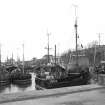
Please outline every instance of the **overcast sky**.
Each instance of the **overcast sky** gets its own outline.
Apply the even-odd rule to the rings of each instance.
[[[0,42],[2,46],[2,60],[5,60],[7,56],[11,57],[13,51],[14,57],[15,58],[16,58],[18,54],[22,60],[22,45],[24,42],[25,56],[25,60],[29,60],[33,57],[41,58],[43,55],[47,53],[47,52],[44,48],[46,47],[47,43],[47,28],[49,33],[51,33],[50,38],[50,45],[52,49],[51,49],[50,53],[54,55],[54,46],[56,43],[57,47],[57,53],[59,54],[68,50],[69,49],[74,49],[75,47],[75,32],[74,28],[75,18],[75,10],[73,6],[73,4],[78,5],[77,15],[78,17],[78,31],[79,39],[78,43],[83,45],[84,46],[88,46],[86,45],[94,40],[98,40],[98,33],[102,33],[101,36],[101,44],[105,44],[105,14],[104,9],[105,11],[105,1],[103,0],[0,0]]]

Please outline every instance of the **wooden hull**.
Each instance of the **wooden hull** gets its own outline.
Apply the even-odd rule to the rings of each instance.
[[[0,80],[0,87],[5,86],[10,84],[10,80]]]
[[[27,84],[31,84],[31,74],[19,74],[21,75],[18,75],[14,76],[16,75],[11,76],[11,80],[13,84],[23,85]]]
[[[31,79],[27,79],[21,80],[17,79],[12,81],[14,85],[15,84],[22,85],[31,84],[31,82],[32,84]]]

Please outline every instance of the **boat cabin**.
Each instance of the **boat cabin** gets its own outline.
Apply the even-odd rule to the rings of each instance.
[[[63,78],[67,76],[67,73],[65,69],[58,65],[52,66],[54,65],[45,65],[47,66],[43,65],[45,66],[41,66],[36,69],[37,72],[36,73],[37,77],[45,79],[58,79]]]

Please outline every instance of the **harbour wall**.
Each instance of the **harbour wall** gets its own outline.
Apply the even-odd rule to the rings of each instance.
[[[100,85],[96,84],[91,84],[93,85],[83,85],[81,86],[67,87],[55,89],[49,89],[34,91],[22,92],[18,93],[6,94],[1,94],[0,97],[0,104],[3,103],[13,102],[26,100],[33,99],[45,98],[49,97],[62,96],[60,95],[71,94],[80,92],[89,91],[95,90],[97,89],[101,89],[105,88],[105,86]]]

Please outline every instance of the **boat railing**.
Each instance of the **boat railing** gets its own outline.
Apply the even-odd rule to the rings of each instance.
[[[67,73],[70,74],[81,74],[79,73]]]
[[[46,78],[35,77],[40,80],[46,81]]]

